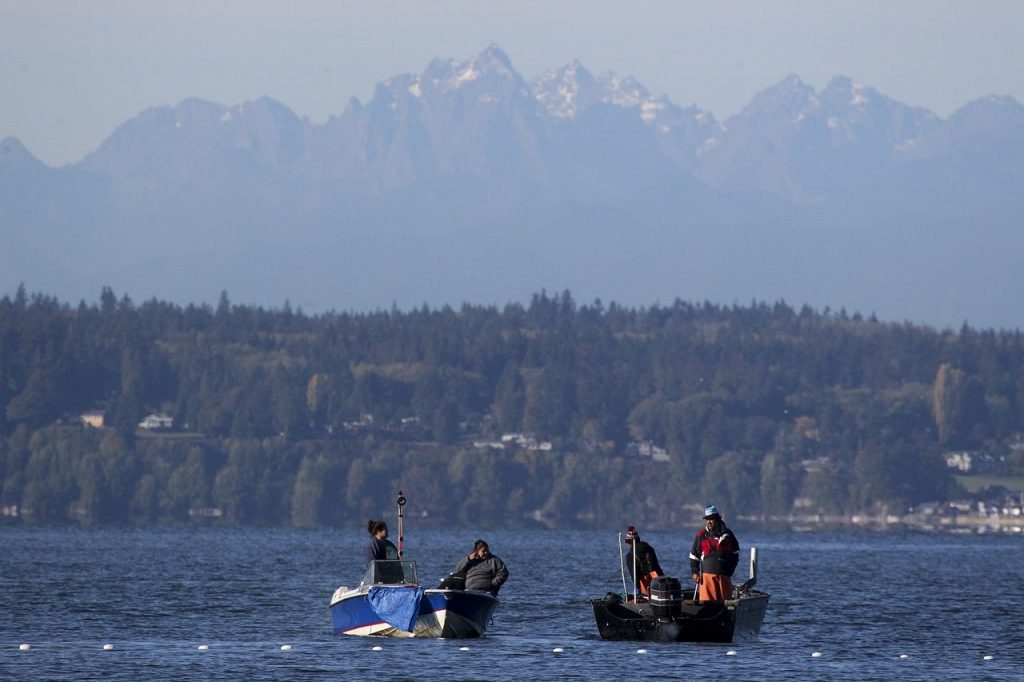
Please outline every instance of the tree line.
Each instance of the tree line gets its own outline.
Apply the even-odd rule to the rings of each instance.
[[[1024,339],[1019,331],[945,330],[775,302],[728,306],[680,301],[649,307],[575,303],[570,293],[537,293],[528,304],[306,314],[299,310],[233,304],[225,292],[216,306],[134,301],[105,288],[96,303],[69,304],[22,289],[0,300],[0,501],[9,519],[98,523],[159,523],[212,518],[224,523],[343,525],[390,508],[393,491],[403,486],[427,523],[619,525],[625,516],[647,524],[692,520],[679,506],[713,499],[736,514],[778,516],[798,510],[837,513],[902,508],[961,494],[945,466],[943,452],[968,449],[999,455],[1006,473],[1024,473],[1019,437],[1024,421]],[[143,417],[153,412],[174,417],[174,432],[153,435],[136,428]],[[497,448],[503,434],[530,434],[551,449]],[[102,410],[106,428],[81,427],[78,414]],[[636,456],[636,443],[664,450],[668,459]]]

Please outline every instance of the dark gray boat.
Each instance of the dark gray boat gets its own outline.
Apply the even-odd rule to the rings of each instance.
[[[701,642],[731,643],[756,639],[764,619],[770,595],[752,588],[756,582],[757,552],[756,548],[751,550],[750,579],[734,589],[734,598],[719,602],[703,602],[683,596],[680,580],[670,577],[657,578],[652,582],[649,599],[610,593],[603,598],[591,600],[597,626],[602,639],[611,640]]]

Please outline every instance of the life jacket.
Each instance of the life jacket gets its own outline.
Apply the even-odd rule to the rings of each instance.
[[[717,536],[713,535],[706,530],[702,531],[699,537],[700,559],[701,572],[709,574],[731,576],[737,566],[739,549],[738,542],[728,529],[724,528],[722,534]]]

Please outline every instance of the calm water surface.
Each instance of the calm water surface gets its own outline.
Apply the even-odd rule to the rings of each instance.
[[[738,577],[746,578],[748,548],[759,547],[759,587],[773,595],[759,641],[733,645],[617,643],[600,641],[587,600],[621,588],[616,532],[498,531],[483,534],[512,572],[487,638],[467,641],[375,639],[333,636],[326,604],[337,585],[356,583],[361,573],[365,531],[4,528],[0,530],[0,679],[360,679],[673,679],[688,678],[775,679],[991,679],[1024,680],[1024,537],[996,535],[977,536],[775,533],[735,526],[744,550]],[[430,583],[446,574],[478,535],[470,531],[421,531],[407,526],[407,555],[418,561],[422,582]],[[688,574],[686,558],[695,527],[675,533],[645,533],[668,572]]]

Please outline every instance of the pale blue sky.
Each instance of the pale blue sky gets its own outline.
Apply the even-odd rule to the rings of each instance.
[[[93,149],[119,124],[143,110],[196,96],[231,105],[268,94],[316,123],[340,112],[351,95],[366,101],[376,83],[401,72],[421,72],[433,57],[468,58],[494,42],[506,51],[518,71],[528,80],[577,58],[596,74],[608,70],[635,76],[655,94],[666,94],[679,105],[696,104],[722,119],[738,111],[758,91],[793,73],[819,89],[835,74],[847,75],[905,103],[927,107],[943,117],[975,97],[1004,93],[1024,101],[1024,0],[842,0],[749,2],[700,1],[638,2],[515,0],[494,3],[449,0],[412,2],[321,0],[180,0],[0,0],[0,137],[15,136],[43,161],[56,165],[76,161]]]

